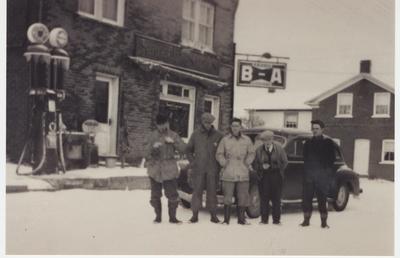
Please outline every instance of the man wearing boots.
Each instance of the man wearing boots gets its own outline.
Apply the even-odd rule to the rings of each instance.
[[[215,158],[216,150],[223,134],[215,129],[212,124],[215,119],[215,117],[209,113],[204,113],[201,117],[201,123],[200,128],[195,131],[191,136],[187,146],[187,153],[193,172],[192,174],[193,190],[191,205],[193,215],[189,222],[194,223],[198,223],[198,214],[202,204],[203,191],[206,187],[206,206],[211,215],[211,222],[216,223],[220,222],[216,214],[217,202],[217,195],[216,193],[219,180],[219,171],[220,167]]]
[[[287,156],[285,151],[278,142],[273,141],[274,132],[268,130],[260,133],[260,139],[264,143],[256,149],[256,156],[252,166],[258,175],[259,183],[260,204],[261,216],[261,220],[260,224],[268,224],[269,214],[269,202],[272,201],[272,212],[273,224],[280,225],[281,209],[281,199],[284,175],[284,171],[288,163]]]
[[[300,225],[304,227],[309,225],[312,212],[312,201],[315,193],[317,197],[319,210],[321,218],[321,228],[329,228],[327,221],[328,214],[327,209],[327,195],[329,190],[330,180],[333,180],[333,167],[335,159],[335,148],[332,140],[323,135],[324,123],[320,120],[313,120],[311,122],[313,137],[305,142],[303,149],[304,165],[305,170],[303,188],[303,204],[304,220]]]
[[[186,146],[177,133],[171,130],[170,131],[168,117],[165,115],[159,114],[156,118],[156,125],[157,129],[152,132],[146,140],[145,151],[147,170],[151,184],[151,196],[150,203],[154,208],[156,214],[155,223],[160,223],[161,221],[162,207],[161,206],[162,188],[164,188],[164,192],[168,200],[168,206],[169,222],[177,224],[182,223],[176,217],[176,211],[178,206],[179,200],[177,189],[177,180],[179,173],[175,157],[176,150],[177,151],[184,153]]]
[[[231,133],[224,137],[222,139],[218,146],[216,157],[222,168],[221,173],[222,186],[224,195],[224,224],[229,224],[230,218],[230,209],[235,188],[236,190],[238,201],[238,223],[244,225],[249,225],[245,218],[245,210],[249,203],[249,168],[254,159],[255,153],[251,139],[247,136],[241,133],[241,129],[242,123],[240,119],[234,118],[231,124]]]

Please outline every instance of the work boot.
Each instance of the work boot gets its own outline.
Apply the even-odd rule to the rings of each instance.
[[[327,214],[321,214],[321,227],[324,228],[329,228],[328,224],[327,223]]]
[[[211,215],[211,219],[209,220],[213,223],[220,223],[220,221],[216,214],[214,213],[216,212],[212,212]]]
[[[224,205],[224,220],[222,224],[225,224],[229,225],[230,220],[231,206],[229,205]]]
[[[183,222],[176,218],[176,213],[178,205],[178,201],[169,201],[168,204],[169,222],[175,224],[180,224]]]
[[[193,211],[193,214],[189,221],[191,223],[197,223],[198,221],[198,211]]]
[[[261,218],[260,224],[268,224],[268,215],[264,214],[263,215],[262,213]]]
[[[161,200],[150,200],[150,204],[153,206],[156,216],[156,217],[153,222],[156,223],[161,223],[162,219],[162,211]]]
[[[245,225],[250,225],[250,223],[246,221],[245,214],[245,207],[239,207],[238,210],[238,224]]]
[[[311,215],[310,213],[304,213],[304,219],[302,223],[301,222],[300,226],[305,227],[310,225],[310,221]]]

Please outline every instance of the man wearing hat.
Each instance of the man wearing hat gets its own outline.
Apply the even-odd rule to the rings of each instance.
[[[311,120],[311,126],[313,137],[305,142],[303,149],[304,165],[303,199],[303,206],[304,220],[300,225],[304,227],[310,225],[310,220],[312,212],[312,202],[314,194],[317,196],[318,204],[321,220],[321,228],[329,228],[327,221],[328,214],[327,209],[327,198],[330,182],[332,179],[334,171],[335,151],[333,140],[323,135],[323,131],[325,126],[321,120]]]
[[[206,189],[206,206],[210,213],[211,217],[211,222],[216,223],[220,222],[216,215],[217,201],[217,197],[216,193],[219,180],[219,165],[216,160],[215,156],[218,145],[223,135],[223,134],[214,128],[212,124],[216,118],[209,113],[204,113],[201,117],[201,124],[199,128],[192,133],[187,146],[187,153],[193,173],[191,175],[193,186],[193,191],[191,205],[193,215],[189,222],[194,223],[198,222],[198,214],[202,204],[203,189]]]
[[[286,152],[279,143],[273,140],[274,132],[267,130],[260,134],[260,139],[264,143],[256,149],[256,155],[252,165],[252,167],[256,172],[258,176],[259,182],[260,206],[261,216],[260,224],[268,224],[269,216],[269,202],[272,201],[272,212],[273,224],[280,224],[281,210],[281,198],[284,175],[284,171],[288,163]]]
[[[168,200],[168,205],[169,223],[179,224],[182,222],[176,218],[176,212],[179,201],[179,196],[177,190],[177,179],[179,175],[179,171],[177,166],[177,162],[175,158],[175,153],[178,152],[184,153],[186,146],[177,133],[169,129],[169,119],[167,115],[163,114],[159,114],[156,118],[156,129],[147,137],[145,147],[145,155],[147,168],[147,172],[150,178],[151,188],[151,196],[150,203],[153,207],[156,214],[155,223],[160,223],[161,221],[162,207],[161,206],[162,188],[164,188],[164,192]]]

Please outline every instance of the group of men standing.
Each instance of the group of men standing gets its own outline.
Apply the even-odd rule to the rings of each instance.
[[[209,113],[204,113],[201,117],[201,124],[192,134],[187,145],[183,142],[179,135],[169,128],[168,116],[159,113],[156,119],[157,128],[147,137],[145,149],[145,157],[151,184],[151,194],[150,203],[153,207],[156,215],[154,223],[160,223],[162,219],[162,207],[161,203],[162,187],[168,200],[168,206],[169,222],[178,224],[182,222],[175,217],[179,201],[177,189],[177,180],[179,172],[175,156],[176,152],[187,154],[193,187],[191,206],[193,215],[188,222],[197,223],[199,219],[199,211],[202,205],[203,190],[206,189],[206,207],[210,213],[210,222],[215,223],[220,223],[217,213],[217,191],[220,179],[222,183],[222,187],[224,198],[224,217],[223,224],[229,224],[233,199],[236,189],[238,224],[246,225],[251,224],[246,221],[245,211],[249,204],[249,185],[250,177],[254,176],[258,182],[260,198],[261,224],[268,224],[270,211],[269,203],[272,202],[272,216],[273,224],[281,224],[281,200],[285,169],[288,164],[287,156],[282,146],[273,140],[274,135],[272,131],[265,131],[258,136],[264,143],[255,149],[250,138],[242,133],[242,121],[236,117],[232,120],[229,133],[224,135],[213,127],[214,116]],[[335,154],[332,140],[322,135],[324,124],[319,119],[312,122],[313,137],[304,144],[305,174],[303,188],[303,203],[304,221],[299,225],[304,226],[309,226],[312,209],[312,200],[315,193],[318,199],[319,210],[321,215],[321,227],[328,228],[326,207],[327,185],[332,171]]]

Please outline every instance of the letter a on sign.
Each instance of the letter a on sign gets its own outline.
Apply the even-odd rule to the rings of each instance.
[[[282,81],[281,70],[276,68],[273,68],[272,73],[271,80],[271,84],[274,84],[272,83],[277,82],[278,84],[282,84]]]
[[[242,68],[241,75],[241,80],[244,81],[248,81],[248,82],[252,81],[252,74],[253,70],[252,66],[248,65],[244,65],[240,68]]]

